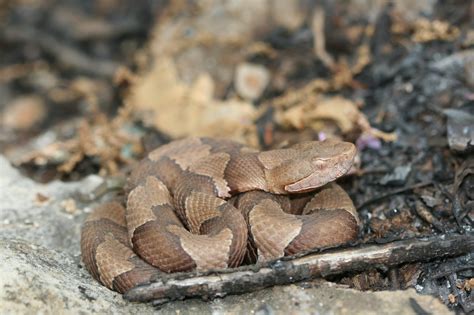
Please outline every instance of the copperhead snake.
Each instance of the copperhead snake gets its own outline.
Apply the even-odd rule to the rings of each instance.
[[[168,143],[150,152],[131,173],[125,189],[126,205],[116,201],[105,203],[95,209],[87,218],[82,228],[81,247],[83,262],[93,277],[109,288],[123,293],[161,273],[196,270],[207,270],[236,267],[244,261],[261,263],[316,248],[340,245],[354,240],[358,237],[359,220],[355,207],[346,192],[332,181],[348,172],[357,150],[352,143],[331,140],[300,143],[288,148],[260,152],[231,141],[206,138],[189,138]]]

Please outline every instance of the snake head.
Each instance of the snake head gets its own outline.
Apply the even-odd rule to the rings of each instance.
[[[357,151],[354,144],[330,139],[331,140],[306,142],[298,144],[286,149],[263,152],[263,165],[273,155],[274,159],[268,166],[266,173],[267,180],[270,186],[269,191],[276,193],[298,193],[312,190],[333,181],[347,173],[350,169]]]

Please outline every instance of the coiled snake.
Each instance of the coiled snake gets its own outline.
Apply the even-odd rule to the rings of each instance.
[[[126,205],[116,202],[108,202],[95,209],[87,218],[82,228],[81,243],[82,258],[86,267],[93,276],[107,287],[122,293],[139,284],[148,282],[156,273],[227,268],[239,266],[243,261],[260,263],[316,248],[339,245],[355,240],[358,234],[359,219],[351,200],[342,188],[332,182],[347,172],[352,165],[356,150],[354,144],[332,140],[300,143],[289,148],[260,152],[228,140],[220,140],[208,138],[189,138],[172,142],[156,149],[147,155],[131,173],[126,186]],[[316,190],[313,194],[304,193]]]

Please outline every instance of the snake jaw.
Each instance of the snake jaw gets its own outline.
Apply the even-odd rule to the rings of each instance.
[[[309,191],[315,189],[324,185],[334,180],[338,177],[335,173],[327,171],[323,173],[319,172],[313,172],[308,176],[294,183],[283,186],[285,191],[291,193],[297,193]]]
[[[355,145],[347,147],[349,148],[346,152],[342,153],[336,157],[315,158],[311,163],[314,170],[307,176],[293,183],[284,186],[284,190],[289,193],[297,193],[310,191],[327,184],[346,174],[352,166],[356,153]]]

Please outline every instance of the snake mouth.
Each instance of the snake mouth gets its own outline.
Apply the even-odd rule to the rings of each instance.
[[[298,193],[307,192],[323,186],[328,183],[333,181],[347,173],[350,169],[353,163],[353,159],[348,159],[342,163],[338,163],[331,166],[333,167],[328,167],[324,170],[319,170],[316,172],[312,172],[312,173],[296,182],[284,186],[284,190],[289,193]]]
[[[326,176],[321,176],[321,173],[317,174],[318,173],[313,173],[308,176],[294,183],[285,186],[284,188],[286,192],[291,193],[300,193],[310,191],[319,187],[320,187],[333,180],[338,177],[333,178],[329,178]]]

